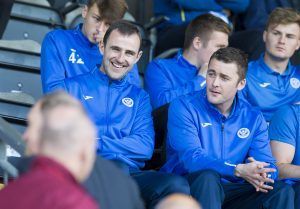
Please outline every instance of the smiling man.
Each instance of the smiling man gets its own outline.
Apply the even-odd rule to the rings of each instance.
[[[169,110],[167,149],[167,161],[162,170],[184,176],[189,182],[192,196],[199,201],[204,209],[239,208],[258,208],[275,209],[286,208],[293,209],[293,189],[281,182],[273,183],[278,174],[276,166],[270,150],[267,125],[262,114],[246,102],[238,98],[237,91],[242,89],[246,83],[245,77],[247,69],[247,57],[241,50],[229,47],[220,49],[213,54],[209,62],[206,80],[206,90],[180,98],[171,103]]]
[[[182,193],[189,194],[189,187],[187,181],[182,177],[151,171],[141,171],[146,161],[152,157],[154,146],[154,134],[151,113],[151,107],[148,94],[142,89],[128,82],[128,78],[127,74],[131,71],[133,66],[141,57],[142,51],[140,51],[141,41],[141,37],[137,28],[131,24],[125,21],[117,21],[110,26],[105,35],[103,41],[103,58],[102,65],[96,67],[89,73],[85,74],[65,80],[66,90],[72,95],[81,101],[97,128],[98,134],[98,144],[97,153],[105,158],[113,161],[121,168],[128,173],[137,181],[143,197],[148,208],[152,208],[163,197],[171,193]]]
[[[103,38],[105,33],[108,28],[114,21],[122,19],[128,7],[125,0],[88,0],[87,3],[82,10],[83,23],[78,25],[75,29],[64,30],[60,29],[49,32],[45,37],[43,41],[41,53],[41,76],[44,93],[52,92],[59,89],[64,89],[64,79],[79,75],[90,71],[94,68],[96,64],[101,64],[103,56],[101,53],[99,46],[103,43]],[[140,85],[140,83],[137,66],[135,65],[129,76],[129,82],[138,86]]]
[[[290,104],[300,100],[300,71],[296,69],[296,67],[291,65],[289,59],[300,46],[300,15],[296,10],[285,8],[276,8],[270,15],[263,35],[263,39],[265,43],[265,53],[257,60],[249,63],[249,71],[247,75],[247,84],[242,93],[243,97],[251,104],[259,108],[263,113],[266,120],[269,121],[276,110],[283,105]]]

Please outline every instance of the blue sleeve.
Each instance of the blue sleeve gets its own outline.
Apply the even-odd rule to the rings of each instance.
[[[279,109],[273,116],[270,123],[269,129],[270,139],[282,142],[287,143],[293,146],[296,146],[296,141],[295,141],[297,137],[296,135],[297,131],[297,125],[296,114],[295,114],[290,106],[286,106],[284,107]]]
[[[220,11],[223,9],[228,9],[235,13],[237,13],[242,12],[246,10],[249,4],[249,0],[187,0],[173,0],[173,2],[177,4],[180,8],[187,10],[192,10],[209,11],[213,10],[214,11]]]
[[[133,68],[128,74],[129,77],[128,80],[129,78],[128,82],[138,87],[141,87],[141,82],[139,77],[139,73],[137,64],[136,63],[133,67]]]
[[[271,150],[269,137],[268,132],[268,126],[261,112],[257,119],[256,124],[256,129],[254,134],[253,137],[250,149],[249,148],[248,156],[253,157],[255,160],[269,163],[270,165],[269,167],[276,169],[276,172],[270,174],[272,179],[276,179],[278,175],[278,172],[275,159],[273,158]]]
[[[167,103],[168,103],[182,95],[185,95],[192,92],[201,90],[205,85],[205,78],[201,76],[195,76],[195,78],[181,86],[177,85],[174,88],[170,79],[166,74],[165,71],[162,67],[157,61],[153,61],[148,65],[145,76],[145,90],[149,93],[152,105],[154,109],[159,107]]]
[[[199,128],[197,123],[196,125],[196,117],[193,113],[193,108],[184,102],[184,98],[176,100],[172,102],[169,108],[168,123],[168,138],[170,147],[179,154],[179,161],[184,164],[184,168],[188,173],[194,172],[200,170],[204,170],[209,169],[217,171],[220,175],[233,177],[234,175],[235,166],[228,163],[223,160],[212,157],[209,152],[205,150],[202,146],[201,139],[198,132]]]
[[[52,32],[49,32],[45,37],[42,44],[41,55],[41,76],[43,91],[44,93],[48,93],[59,89],[65,89],[64,83],[65,75],[65,71],[62,63],[61,62],[61,58],[58,56],[59,54]]]
[[[216,2],[218,2],[224,9],[228,9],[234,13],[240,13],[246,11],[247,7],[248,8],[250,1],[251,0],[216,0]]]
[[[110,138],[105,136],[101,136],[99,141],[100,145],[100,152],[104,152],[117,153],[125,156],[130,159],[141,160],[146,161],[144,160],[149,160],[152,156],[153,151],[154,147],[154,132],[152,119],[151,112],[152,110],[150,104],[149,96],[145,92],[142,97],[139,101],[139,105],[138,109],[133,126],[131,130],[131,134],[125,137],[121,138]]]

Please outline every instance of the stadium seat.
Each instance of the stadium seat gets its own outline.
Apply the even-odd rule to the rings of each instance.
[[[150,169],[159,170],[164,163],[165,163],[166,157],[166,147],[167,131],[168,113],[169,103],[168,103],[156,109],[152,112],[153,122],[155,134],[155,149],[152,157],[150,161],[146,162],[145,170]]]
[[[16,1],[13,6],[10,18],[8,22],[5,30],[3,34],[2,39],[7,40],[18,40],[29,39],[34,40],[41,44],[45,35],[50,31],[57,28],[65,28],[61,17],[59,13],[55,10],[49,7],[23,2]]]
[[[40,54],[36,52],[40,49],[34,47],[33,49],[24,49],[13,47],[13,41],[10,47],[1,45],[2,41],[0,41],[0,84],[1,82],[0,91],[2,93],[9,93],[16,92],[25,93],[29,95],[33,98],[33,102],[39,99],[42,95],[42,90],[39,67],[40,63]],[[21,43],[18,47],[22,47]]]

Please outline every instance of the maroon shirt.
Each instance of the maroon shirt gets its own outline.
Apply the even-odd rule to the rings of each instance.
[[[19,178],[13,182],[9,183],[7,187],[0,191],[0,207],[4,209],[16,209],[20,208],[25,209],[98,209],[97,205],[94,201],[85,191],[66,168],[51,159],[44,157],[37,157],[30,170]]]

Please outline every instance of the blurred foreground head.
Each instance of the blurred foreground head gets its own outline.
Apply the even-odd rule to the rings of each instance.
[[[75,177],[78,181],[82,181],[86,178],[90,171],[94,162],[95,157],[96,135],[95,129],[92,123],[89,119],[80,103],[69,95],[63,92],[55,92],[44,97],[36,103],[29,113],[28,118],[28,127],[23,137],[27,145],[25,150],[26,155],[43,155],[55,160],[64,165]]]
[[[156,209],[201,209],[201,207],[197,202],[197,201],[190,196],[185,195],[181,194],[172,194],[161,200],[155,208]]]

